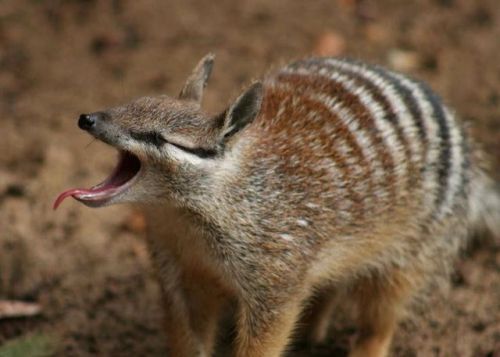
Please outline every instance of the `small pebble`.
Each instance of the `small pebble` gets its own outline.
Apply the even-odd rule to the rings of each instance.
[[[133,211],[126,219],[124,223],[124,228],[129,231],[136,233],[141,233],[145,232],[146,228],[146,220],[144,216],[141,212],[137,211]]]
[[[394,50],[389,51],[387,58],[389,65],[394,69],[400,71],[411,71],[415,70],[420,67],[421,63],[421,58],[418,53],[413,51],[397,49],[392,49]]]
[[[346,42],[343,36],[335,32],[331,31],[322,34],[318,37],[316,42],[313,48],[313,53],[318,56],[337,56],[341,55],[345,52],[346,48]]]

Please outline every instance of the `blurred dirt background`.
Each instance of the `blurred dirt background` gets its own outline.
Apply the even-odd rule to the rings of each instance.
[[[305,1],[269,0],[243,1],[79,0],[1,0],[0,11],[0,298],[40,303],[43,313],[37,318],[0,319],[0,345],[15,338],[37,333],[54,339],[58,356],[131,356],[162,355],[166,353],[160,327],[161,314],[156,286],[143,239],[144,223],[141,216],[128,206],[91,210],[69,199],[56,213],[50,207],[55,196],[65,188],[95,185],[115,164],[115,151],[91,139],[76,127],[78,114],[122,103],[141,95],[157,93],[177,94],[187,74],[200,57],[211,50],[217,54],[215,69],[205,97],[205,106],[213,112],[222,109],[245,84],[271,67],[309,54],[346,55],[395,68],[426,80],[469,122],[491,156],[499,179],[500,157],[500,5],[498,0],[442,0],[396,1],[323,0]],[[417,322],[404,323],[394,342],[394,356],[500,356],[500,248],[489,242],[477,244],[459,261],[450,292],[441,304],[427,307],[427,314]],[[354,333],[351,325],[336,324],[328,345],[313,349],[298,345],[291,356],[343,356]]]

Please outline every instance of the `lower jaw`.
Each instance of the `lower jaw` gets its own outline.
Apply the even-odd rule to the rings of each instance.
[[[113,192],[102,197],[85,197],[85,195],[79,196],[80,195],[75,195],[72,197],[82,203],[88,207],[95,208],[103,207],[119,203],[126,201],[127,192],[134,183],[136,177],[133,177],[130,182],[127,182],[124,187],[120,187],[116,189],[116,192]]]
[[[85,206],[93,208],[105,207],[114,203],[113,200],[114,197],[97,200],[86,200],[75,196],[74,198],[78,201],[84,204]]]

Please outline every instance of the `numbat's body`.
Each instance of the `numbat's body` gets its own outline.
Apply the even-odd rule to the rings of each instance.
[[[316,302],[308,319],[311,340],[320,341],[325,337],[334,292],[350,290],[351,300],[358,305],[359,338],[352,348],[351,356],[386,356],[397,321],[410,301],[447,269],[473,228],[493,228],[500,204],[493,184],[479,166],[479,158],[470,139],[452,114],[425,85],[396,73],[350,61],[331,59],[311,59],[293,63],[253,84],[221,115],[209,116],[200,110],[201,94],[212,69],[213,57],[208,55],[196,67],[177,99],[165,96],[142,98],[127,105],[79,117],[79,127],[120,150],[120,163],[108,180],[91,189],[74,189],[61,194],[55,204],[70,195],[89,206],[102,206],[122,202],[139,202],[147,213],[150,249],[161,282],[170,352],[173,357],[212,355],[218,317],[228,301],[237,301],[235,355],[240,356],[280,356],[284,351],[306,303]]]

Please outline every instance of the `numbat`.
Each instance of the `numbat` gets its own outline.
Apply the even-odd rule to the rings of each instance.
[[[354,61],[329,58],[315,58],[299,61],[273,72],[248,87],[225,111],[212,117],[199,108],[202,95],[213,66],[214,55],[206,55],[195,68],[177,98],[165,96],[141,98],[126,105],[79,116],[78,127],[119,150],[119,163],[109,178],[90,189],[71,189],[58,196],[55,207],[68,195],[93,208],[124,202],[139,203],[147,216],[149,249],[161,282],[168,345],[171,356],[212,356],[219,316],[229,301],[237,301],[235,356],[282,356],[305,306],[313,305],[306,330],[314,343],[325,339],[335,293],[348,290],[357,308],[358,337],[350,356],[387,356],[398,321],[414,298],[444,274],[472,231],[485,228],[499,234],[500,200],[495,184],[484,171],[481,156],[455,116],[426,85],[397,73]]]

